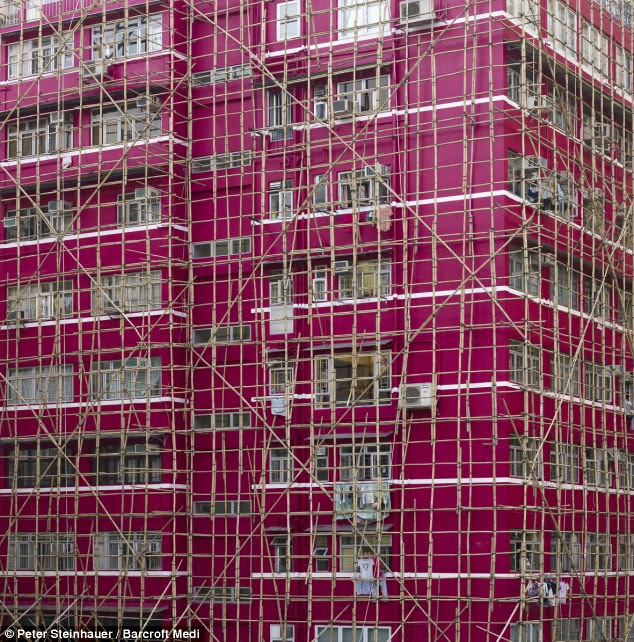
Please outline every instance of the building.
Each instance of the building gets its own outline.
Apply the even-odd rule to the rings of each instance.
[[[633,284],[632,7],[628,2],[496,0],[461,3],[445,0],[122,0],[4,0],[1,25],[0,232],[0,386],[3,400],[0,424],[2,627],[198,628],[204,640],[283,642],[533,641],[634,640],[632,589],[634,562]]]

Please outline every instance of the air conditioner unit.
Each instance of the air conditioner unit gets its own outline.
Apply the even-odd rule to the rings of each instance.
[[[611,130],[611,125],[608,123],[599,123],[595,125],[595,136],[600,139],[603,138],[610,138],[612,133]]]
[[[105,65],[103,60],[95,60],[93,61],[86,62],[82,68],[82,78],[85,82],[98,81],[101,79],[110,79],[110,78],[107,72],[107,66]]]
[[[4,227],[7,228],[12,228],[17,226],[17,217],[8,217],[4,219]]]
[[[7,316],[7,320],[10,322],[23,321],[26,317],[26,311],[22,310],[15,310],[10,312],[9,312]]]
[[[556,262],[556,257],[554,253],[542,253],[541,258],[541,264],[545,266],[555,266]]]
[[[347,100],[337,100],[333,102],[333,114],[336,116],[350,116],[354,114],[354,105],[353,101]]]
[[[400,4],[400,22],[412,25],[431,21],[435,20],[434,4],[432,0],[406,0]]]
[[[49,121],[51,124],[55,124],[63,121],[63,118],[60,112],[54,112],[49,115]]]
[[[401,406],[406,409],[427,408],[431,408],[433,401],[433,388],[431,383],[425,383],[423,384],[413,384],[403,385],[401,389]]]
[[[342,260],[338,261],[334,261],[334,271],[337,272],[345,272],[350,271],[351,267],[351,262],[348,260]]]

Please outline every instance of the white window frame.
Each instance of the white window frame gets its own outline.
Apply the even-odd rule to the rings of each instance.
[[[115,104],[91,110],[91,131],[92,145],[108,146],[147,140],[160,136],[162,132],[162,112],[161,105],[155,101],[148,101],[147,107],[138,107],[135,100]]]
[[[104,59],[109,60],[125,58],[160,51],[163,47],[162,39],[163,29],[163,13],[159,13],[146,16],[129,17],[124,20],[113,21],[92,28],[92,60]]]
[[[8,318],[25,321],[32,320],[43,320],[72,315],[73,311],[73,283],[70,279],[62,281],[56,281],[42,282],[25,285],[7,286],[7,302]]]
[[[293,542],[290,534],[274,536],[271,546],[273,550],[274,564],[274,572],[285,574],[293,570],[292,546]]]
[[[579,274],[575,269],[560,261],[557,261],[555,266],[551,268],[550,296],[555,305],[574,310],[580,310]]]
[[[336,269],[338,298],[343,301],[381,298],[390,296],[392,292],[392,264],[390,260],[383,259],[379,260],[359,261],[345,269]]]
[[[349,572],[356,573],[358,570],[358,561],[363,557],[367,555],[376,559],[379,566],[379,571],[391,570],[392,556],[392,535],[383,533],[372,533],[360,532],[351,534],[343,534],[338,537],[339,541],[339,570],[342,572]]]
[[[387,642],[391,640],[391,627],[380,627],[357,625],[338,626],[324,625],[315,625],[315,637],[312,642],[346,642],[346,640],[354,640],[354,642]]]
[[[64,35],[60,38],[53,36],[46,36],[8,44],[8,79],[13,80],[21,78],[23,79],[41,74],[45,74],[74,67],[73,35],[66,41]]]
[[[633,54],[623,47],[616,45],[616,85],[626,94],[631,96],[632,90],[633,58]]]
[[[162,388],[162,357],[151,357],[149,358],[130,358],[126,360],[104,360],[93,363],[91,374],[92,397],[98,401],[115,400],[138,399],[161,396]]]
[[[319,270],[313,271],[312,286],[311,294],[313,302],[320,302],[328,300],[328,270]]]
[[[147,532],[143,531],[129,532],[108,531],[95,534],[93,538],[94,548],[95,569],[101,571],[144,571],[149,572],[162,570],[162,534],[158,532]]]
[[[391,403],[392,377],[392,356],[390,351],[382,352],[359,352],[355,354],[336,354],[332,356],[319,356],[314,359],[314,390],[317,407],[328,407],[332,403],[340,407],[370,405],[385,403]],[[336,360],[348,362],[350,371],[350,376],[338,381]],[[361,360],[371,359],[372,373],[359,378],[357,373]],[[337,392],[343,388],[342,381],[348,391],[348,397],[344,400],[337,400]],[[353,398],[349,395],[356,389],[360,396]],[[359,386],[359,379],[363,382]]]
[[[293,458],[290,449],[286,447],[279,447],[277,446],[270,449],[269,454],[269,483],[274,484],[287,484],[293,480]]]
[[[266,94],[266,115],[267,119],[266,124],[271,141],[280,141],[293,137],[293,109],[292,100],[286,90],[269,90]]]
[[[121,274],[103,275],[97,278],[92,290],[92,308],[94,313],[101,314],[121,311],[128,312],[158,309],[162,308],[162,276],[160,270],[154,270],[149,273],[144,271]]]
[[[71,571],[75,569],[75,535],[71,533],[43,532],[36,533],[9,533],[8,557],[7,564],[9,570],[22,571]]]
[[[510,625],[510,642],[542,642],[543,638],[543,633],[541,621],[514,623]]]
[[[509,255],[509,283],[510,287],[524,293],[534,297],[539,297],[541,293],[541,265],[538,252],[526,249],[528,273],[524,272],[525,265],[523,248],[511,248]]]
[[[576,397],[580,396],[581,387],[580,366],[579,359],[564,353],[555,353],[551,355],[551,388],[556,392]]]
[[[393,452],[391,444],[380,443],[343,445],[339,447],[339,457],[338,476],[340,481],[385,481],[391,479],[391,473]]]
[[[378,76],[374,75],[364,78],[338,82],[337,87],[337,100],[348,100],[354,104],[354,113],[363,114],[390,110],[390,75],[384,75]]]
[[[549,0],[548,7],[548,34],[552,41],[554,50],[576,61],[577,57],[577,15],[575,11],[567,5],[557,0]]]
[[[340,39],[363,36],[369,36],[378,35],[389,30],[389,2],[385,0],[338,0],[338,30]]]
[[[288,306],[293,304],[293,275],[289,271],[277,270],[269,273],[268,279],[269,285],[269,302],[271,306]]]
[[[60,235],[71,228],[73,217],[73,209],[71,204],[61,201],[54,201],[40,208],[33,207],[7,211],[4,219],[5,243],[15,242],[20,243],[25,241],[42,239]],[[60,203],[62,207],[59,209]]]
[[[612,399],[612,376],[609,370],[604,364],[586,361],[584,364],[584,397],[592,401],[610,403]]]
[[[301,37],[301,8],[299,0],[285,0],[277,4],[276,9],[276,37],[277,41],[285,41]]]
[[[70,111],[61,113],[57,112],[51,114],[41,114],[39,117],[10,122],[7,126],[7,158],[21,158],[52,154],[65,151],[73,147],[74,121],[74,112]]]
[[[580,572],[582,559],[581,538],[580,534],[575,532],[568,532],[564,531],[559,534],[556,532],[551,532],[551,573],[556,574],[563,573]]]
[[[273,220],[283,220],[292,218],[294,215],[294,197],[293,182],[291,178],[283,181],[274,181],[269,184],[268,192],[269,200],[269,218]]]
[[[611,43],[609,37],[596,27],[584,20],[582,24],[582,38],[581,57],[583,66],[588,70],[605,79],[609,77],[609,64],[612,57],[610,53]]]
[[[292,391],[294,383],[293,371],[293,367],[284,361],[280,359],[278,360],[271,360],[268,365],[269,385],[269,395],[274,396],[285,395],[288,391]]]
[[[575,484],[579,483],[581,457],[580,448],[577,444],[558,442],[553,442],[550,446],[550,480],[556,482]]]
[[[294,629],[294,625],[275,624],[270,625],[270,642],[295,642]]]
[[[359,170],[342,172],[338,173],[338,198],[340,206],[345,209],[370,206],[387,205],[391,202],[391,196],[390,187],[391,183],[390,166],[378,164],[375,168],[367,167]]]
[[[521,385],[536,388],[540,386],[542,375],[541,359],[542,353],[541,347],[537,345],[515,340],[511,340],[509,346],[509,379],[514,382]]]
[[[540,444],[538,439],[533,437],[512,435],[510,438],[509,452],[510,470],[510,476],[525,479],[532,479],[533,472],[538,479],[543,479],[543,449],[539,449]]]
[[[64,403],[72,402],[74,398],[74,367],[70,365],[44,365],[9,369],[7,374],[6,401],[7,405],[41,404]]]
[[[515,573],[519,573],[541,571],[543,568],[543,539],[541,531],[529,530],[510,530],[510,555],[511,553],[510,568],[511,572]]]

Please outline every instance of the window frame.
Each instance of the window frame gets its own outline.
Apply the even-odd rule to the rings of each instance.
[[[276,5],[276,41],[283,42],[302,37],[301,12],[301,5],[300,0],[283,0]],[[289,15],[289,6],[294,6],[296,12]],[[291,30],[291,24],[293,27]]]

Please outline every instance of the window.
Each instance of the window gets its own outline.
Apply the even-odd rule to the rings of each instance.
[[[287,484],[292,481],[293,473],[293,461],[292,456],[288,448],[275,448],[270,450],[269,461],[269,483],[276,483]]]
[[[373,35],[378,34],[383,31],[388,24],[389,16],[389,9],[387,0],[338,0],[338,20],[340,37],[344,38],[367,35]]]
[[[149,100],[146,106],[137,106],[137,101],[130,101],[107,107],[92,110],[91,114],[92,128],[92,145],[108,145],[152,138],[160,135],[162,131],[161,120],[161,108],[160,101]]]
[[[94,399],[103,400],[134,399],[144,398],[148,396],[161,396],[161,373],[162,357],[152,357],[150,358],[130,358],[126,360],[114,360],[102,361],[92,364],[91,378],[92,384],[92,395]]]
[[[587,483],[591,485],[604,486],[611,487],[611,473],[610,466],[611,460],[605,450],[598,448],[589,447],[585,449],[586,457],[586,462],[584,470]]]
[[[620,619],[620,628],[619,633],[621,637],[618,639],[624,642],[634,642],[634,623],[631,615]]]
[[[243,325],[217,326],[214,328],[207,328],[195,329],[193,332],[193,343],[197,345],[205,345],[209,343],[221,344],[248,341],[251,339],[251,326],[247,324]]]
[[[54,112],[48,115],[42,115],[38,118],[9,123],[7,127],[7,158],[25,157],[52,154],[70,149],[73,145],[73,130],[74,114],[70,112],[59,113]]]
[[[542,543],[541,534],[536,531],[511,531],[510,536],[510,541],[511,559],[510,564],[512,572],[539,571],[542,569]]]
[[[530,250],[526,250],[526,261],[525,258],[525,251],[521,248],[512,248],[509,254],[509,264],[510,276],[509,283],[510,287],[525,293],[530,296],[539,297],[540,293],[541,270],[539,256],[537,252]]]
[[[584,192],[583,205],[584,225],[588,230],[601,236],[605,236],[607,231],[606,210],[605,196],[603,190],[599,189],[591,189]],[[592,135],[592,142],[606,154],[613,155],[612,138],[612,128],[608,125],[606,129],[600,125],[595,125],[594,132],[600,132]],[[584,134],[587,143],[587,125]]]
[[[8,569],[18,571],[70,571],[75,569],[75,536],[67,533],[58,533],[41,532],[37,533],[9,533]]]
[[[618,476],[620,488],[625,489],[634,490],[634,454],[627,451],[619,451],[618,456]]]
[[[509,350],[509,374],[511,381],[524,385],[534,387],[539,387],[541,383],[541,350],[539,346],[511,340]]]
[[[366,405],[391,401],[391,352],[381,353],[337,354],[333,357],[319,357],[314,360],[316,404],[323,407],[333,402],[339,406]]]
[[[72,42],[72,34],[63,39],[52,36],[32,39],[14,43],[8,45],[8,79],[23,78],[43,73],[53,72],[62,69],[74,67],[74,56]]]
[[[118,195],[117,212],[117,221],[119,226],[128,225],[136,225],[149,223],[160,222],[161,218],[161,192],[153,188],[140,188],[130,193]]]
[[[390,182],[390,167],[378,164],[377,168],[366,167],[361,170],[339,173],[339,199],[341,207],[345,208],[358,207],[363,207],[381,204],[389,204],[391,199],[389,190]]]
[[[586,536],[586,544],[585,548],[586,554],[586,566],[587,570],[610,570],[612,566],[611,561],[611,548],[610,537],[605,534],[600,534],[588,533]]]
[[[634,535],[630,534],[618,535],[618,557],[617,561],[618,565],[618,570],[629,571],[634,571]]]
[[[270,625],[270,642],[294,642],[294,625],[286,625],[280,624],[278,625]]]
[[[69,486],[74,483],[73,455],[62,447],[60,451],[57,447],[45,448],[29,448],[19,447],[11,453],[8,471],[9,485],[18,488],[51,488]]]
[[[317,175],[314,180],[315,186],[313,190],[313,203],[316,209],[324,209],[319,206],[325,205],[329,201],[328,194],[328,177],[325,175]]]
[[[610,42],[607,36],[598,29],[594,27],[587,22],[583,20],[582,43],[582,58],[583,64],[590,68],[592,71],[600,76],[607,77],[610,52]]]
[[[611,290],[610,286],[599,280],[586,276],[584,280],[584,291],[583,312],[592,317],[607,321],[611,321]]]
[[[313,273],[311,294],[313,302],[323,301],[327,301],[328,285],[328,278],[327,271],[317,271]]]
[[[160,533],[144,532],[106,532],[94,535],[94,548],[96,559],[96,569],[103,571],[144,571],[162,570],[162,537]]]
[[[572,268],[565,264],[557,261],[555,265],[551,270],[551,298],[555,304],[564,307],[575,310],[579,310],[579,282],[578,273]]]
[[[574,484],[578,483],[579,479],[580,453],[578,445],[556,442],[551,444],[550,451],[550,477],[551,481],[555,481]]]
[[[328,452],[330,451],[325,447],[316,447],[312,460],[314,468],[313,474],[314,474],[316,480],[320,482],[328,482],[330,479],[330,472]]]
[[[8,370],[7,378],[6,399],[8,405],[14,405],[60,403],[73,401],[73,365],[50,365],[46,366],[27,367]]]
[[[144,484],[153,484],[161,482],[162,472],[162,455],[160,447],[154,444],[139,443],[128,445],[122,448],[121,444],[100,444],[93,460],[93,470],[97,483],[101,485]]]
[[[215,156],[201,157],[193,160],[192,169],[192,173],[198,173],[210,171],[219,171],[248,166],[251,164],[251,150],[239,151],[224,154],[219,154]]]
[[[616,84],[624,93],[632,93],[632,75],[633,71],[632,58],[632,54],[622,47],[616,45]]]
[[[553,639],[554,642],[581,642],[581,619],[559,619],[554,622]]]
[[[339,82],[337,86],[337,100],[341,101],[348,100],[352,105],[354,113],[366,113],[380,111],[390,110],[390,79],[388,75],[379,76],[375,76],[351,81]]]
[[[126,20],[107,23],[106,25],[93,27],[92,34],[93,59],[115,59],[158,51],[162,50],[162,14],[148,16],[130,17]]]
[[[354,572],[358,570],[358,560],[366,556],[378,558],[379,571],[391,570],[392,544],[392,535],[365,533],[360,533],[356,535],[347,535],[339,537],[340,543],[340,571],[345,572]]]
[[[72,206],[66,202],[54,201],[39,209],[35,207],[8,211],[4,218],[5,242],[21,242],[54,237],[68,231],[72,223]]]
[[[232,80],[251,77],[251,68],[249,64],[244,64],[196,72],[192,74],[192,82],[193,86],[199,86],[227,82]]]
[[[584,366],[585,370],[585,398],[595,401],[601,401],[609,403],[612,397],[612,379],[607,368],[603,364],[599,364],[591,362],[585,362]]]
[[[212,598],[215,603],[249,603],[251,600],[252,592],[250,587],[226,586],[214,586],[212,589]]]
[[[391,476],[391,470],[392,452],[390,444],[378,444],[362,444],[347,446],[341,446],[339,450],[339,480],[344,481],[356,480],[360,481],[389,480]]]
[[[276,181],[269,183],[269,214],[271,219],[285,219],[293,216],[293,180],[286,180],[284,181]]]
[[[301,35],[300,10],[300,4],[299,0],[289,0],[279,3],[276,7],[276,40],[281,41],[297,38]]]
[[[162,287],[161,272],[157,271],[119,274],[98,277],[97,282],[92,289],[92,306],[94,313],[99,314],[123,311],[128,312],[155,309],[161,308],[162,302],[161,291]]]
[[[550,571],[555,574],[577,572],[581,570],[581,554],[580,537],[577,533],[567,532],[561,532],[560,534],[553,532],[551,536],[551,550],[552,554]]]
[[[509,98],[525,109],[532,110],[538,107],[545,107],[547,102],[546,96],[542,98],[542,89],[541,84],[537,81],[538,76],[532,68],[517,64],[510,64],[507,69],[507,74],[508,94]]]
[[[549,83],[549,102],[552,107],[551,111],[546,112],[546,117],[551,120],[552,124],[557,128],[571,136],[575,136],[577,132],[577,114],[578,110],[575,97],[571,95],[566,88],[553,83]],[[575,184],[574,177],[571,173],[560,172],[566,180],[560,180],[559,182],[562,187],[564,194],[569,196],[569,201],[571,196],[575,195]]]
[[[632,327],[633,313],[633,298],[632,293],[621,290],[617,290],[618,316],[618,323],[624,326],[628,329]]]
[[[585,622],[586,629],[585,640],[592,641],[601,641],[612,640],[611,629],[611,622],[609,619],[601,618],[596,618],[592,619],[586,619]]]
[[[292,276],[289,272],[277,271],[269,273],[269,297],[271,306],[278,305],[292,305],[293,301],[293,280]]]
[[[542,642],[542,626],[540,622],[525,622],[523,623],[519,623],[511,624],[510,629],[510,642]]]
[[[555,392],[572,396],[579,396],[580,392],[580,375],[579,360],[571,355],[560,353],[556,353],[551,356],[551,367],[552,387]]]
[[[267,124],[271,141],[279,141],[292,137],[293,131],[292,124],[293,120],[292,111],[292,103],[290,95],[284,91],[267,91]]]
[[[539,479],[543,479],[543,451],[540,447],[540,442],[537,438],[513,436],[510,441],[510,476],[526,479],[530,479],[534,475]]]
[[[577,17],[575,11],[562,2],[555,0],[550,0],[548,8],[548,33],[550,38],[553,42],[555,50],[575,60],[577,57]]]
[[[216,516],[227,515],[250,515],[252,512],[251,504],[250,500],[230,500],[226,501],[216,501],[214,504],[214,513]]]
[[[293,382],[293,369],[284,362],[280,360],[274,360],[269,365],[269,395],[286,395],[287,387],[292,388]]]
[[[352,625],[354,626],[316,626],[316,638],[313,642],[389,642],[391,638],[391,629],[387,627]]]
[[[312,556],[315,562],[315,572],[329,572],[329,545],[330,537],[326,535],[317,535],[314,539],[314,543],[312,552]]]
[[[72,281],[56,281],[54,282],[37,283],[23,286],[8,286],[7,291],[7,298],[8,320],[30,320],[37,319],[42,320],[71,315],[73,311],[73,296]]]
[[[250,413],[230,412],[226,413],[206,414],[196,414],[194,417],[194,429],[198,430],[213,429],[237,429],[247,427],[251,427],[251,417]]]
[[[314,87],[314,115],[317,120],[325,120],[328,115],[328,86],[324,85],[318,85]]]
[[[251,251],[251,237],[237,237],[239,238],[224,240],[218,240],[213,242],[195,243],[192,246],[194,259],[199,258],[220,258],[227,257],[232,255],[250,253]]]
[[[351,261],[335,261],[335,272],[338,282],[338,298],[342,300],[348,300],[386,297],[391,295],[391,262],[385,259],[379,260],[359,261],[355,264]]]
[[[292,571],[292,543],[290,536],[285,535],[274,537],[273,540],[274,570],[275,573],[286,573]]]

